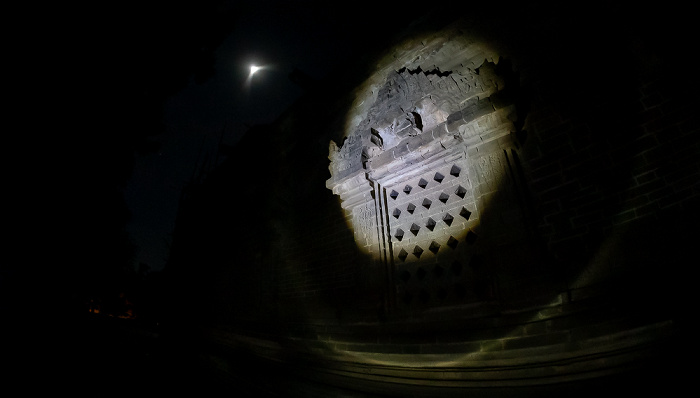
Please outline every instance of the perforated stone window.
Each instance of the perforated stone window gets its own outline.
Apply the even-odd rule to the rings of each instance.
[[[410,228],[410,231],[415,235],[413,236],[417,236],[419,231],[421,227],[418,225],[414,223],[413,223]]]
[[[470,230],[469,230],[465,238],[465,242],[471,245],[475,243],[477,239],[477,234]]]
[[[404,249],[401,249],[397,257],[398,257],[398,259],[402,261],[402,262],[406,260],[408,256],[408,252]]]
[[[452,236],[450,236],[446,244],[447,244],[447,246],[453,249],[455,249],[459,243],[457,239],[456,239]]]
[[[450,271],[452,275],[457,276],[461,275],[461,274],[463,270],[463,265],[458,261],[453,261],[450,267]]]
[[[491,193],[499,191],[508,160],[503,157],[515,131],[511,119],[513,108],[500,97],[503,107],[494,107],[489,97],[501,89],[492,76],[495,72],[481,75],[463,65],[460,71],[449,72],[445,75],[426,74],[419,69],[390,72],[380,93],[392,93],[399,89],[402,95],[366,95],[367,105],[352,118],[360,117],[351,130],[345,131],[343,144],[339,146],[332,142],[329,148],[331,177],[326,186],[341,197],[343,208],[351,213],[355,240],[377,266],[371,268],[377,278],[391,274],[381,274],[382,270],[397,270],[395,283],[407,282],[399,291],[387,281],[385,294],[393,299],[392,303],[410,302],[412,306],[424,302],[433,305],[462,297],[473,299],[471,274],[462,270],[462,265],[483,248],[489,250],[490,239],[480,239],[477,251],[477,233],[493,230],[485,226],[491,221],[481,219],[480,209],[490,206]],[[466,106],[476,110],[469,115],[462,113]],[[458,60],[450,60],[449,64],[460,70]]]
[[[426,223],[426,228],[427,228],[431,231],[433,231],[436,225],[436,221],[429,217]]]
[[[455,191],[455,195],[456,195],[462,199],[464,199],[467,192],[466,188],[465,188],[460,185],[457,188]]]
[[[409,292],[405,292],[402,298],[403,303],[407,305],[411,303],[413,298],[413,295]]]
[[[462,298],[466,296],[467,290],[463,283],[455,283],[453,289],[456,297],[458,298]]]
[[[441,246],[440,244],[435,241],[432,241],[429,247],[429,250],[435,254],[438,252]]]
[[[442,220],[449,226],[451,226],[454,219],[454,218],[450,213],[446,213],[443,217]]]
[[[419,298],[422,303],[425,304],[430,300],[430,295],[427,290],[423,289],[419,292]]]
[[[420,258],[424,251],[420,246],[416,245],[413,250],[413,254],[417,257]]]
[[[443,183],[442,182],[444,179],[444,175],[438,172],[434,175],[433,179],[439,183]]]

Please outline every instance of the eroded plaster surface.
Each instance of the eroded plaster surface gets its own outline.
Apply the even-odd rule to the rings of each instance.
[[[507,191],[507,164],[512,161],[516,114],[515,106],[506,89],[508,70],[498,66],[499,57],[486,47],[454,31],[421,41],[407,41],[392,52],[393,61],[380,60],[376,73],[356,92],[356,103],[349,113],[343,143],[329,142],[330,176],[326,186],[340,196],[343,208],[351,214],[356,243],[385,268],[395,300],[406,305],[419,301],[425,303],[488,298],[492,289],[488,272],[476,269],[477,242],[482,234],[481,216],[494,192]],[[445,283],[425,283],[428,272]]]

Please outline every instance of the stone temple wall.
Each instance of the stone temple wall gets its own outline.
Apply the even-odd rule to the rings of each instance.
[[[346,75],[338,71],[270,126],[266,148],[265,179],[246,179],[244,196],[231,177],[253,164],[243,156],[230,158],[208,185],[235,186],[218,197],[228,216],[211,216],[222,225],[256,225],[254,236],[221,228],[216,242],[238,248],[234,254],[207,254],[217,265],[199,267],[217,286],[203,283],[205,295],[192,294],[202,308],[216,307],[211,338],[225,346],[243,345],[265,357],[308,359],[310,373],[330,384],[349,378],[412,386],[486,387],[540,385],[608,375],[648,363],[669,363],[688,322],[692,256],[700,195],[699,133],[696,92],[700,88],[691,65],[677,56],[685,53],[682,24],[651,32],[648,27],[664,15],[645,13],[634,15],[622,8],[565,11],[531,6],[456,13],[449,24],[441,13],[421,25],[409,26],[391,47],[379,49],[360,67],[350,64]],[[238,144],[242,155],[259,145],[259,135]],[[249,197],[255,197],[255,213],[229,210],[250,208]],[[191,261],[201,260],[195,245],[190,246]],[[183,265],[186,284],[195,280]]]
[[[484,59],[478,64],[467,62],[482,52],[480,47],[442,45],[433,56],[428,50],[418,57],[429,63],[443,59],[449,61],[442,65],[432,63],[434,70],[426,72],[418,65],[412,70],[407,67],[391,72],[355,132],[339,148],[333,141],[330,146],[331,174],[326,185],[342,198],[342,206],[353,213],[352,225],[358,246],[378,262],[377,266],[385,269],[389,289],[386,293],[393,307],[435,306],[493,299],[498,295],[492,268],[479,265],[489,256],[506,245],[525,254],[528,237],[524,212],[517,188],[524,183],[517,173],[516,106],[517,88],[509,88],[505,81],[512,80],[512,72]],[[482,225],[482,213],[498,214],[497,219]],[[453,68],[460,58],[465,67]]]

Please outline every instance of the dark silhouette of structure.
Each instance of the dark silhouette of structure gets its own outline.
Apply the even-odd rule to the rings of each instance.
[[[627,19],[622,9],[561,13],[539,7],[511,8],[496,14],[477,9],[450,23],[430,17],[401,31],[393,46],[376,48],[372,56],[315,86],[272,125],[251,129],[223,164],[184,200],[169,268],[178,318],[186,318],[196,336],[211,345],[212,368],[237,381],[243,352],[273,380],[267,387],[278,392],[301,383],[303,391],[394,396],[426,396],[522,394],[589,394],[599,389],[672,390],[682,381],[675,357],[686,331],[688,294],[686,255],[693,242],[698,200],[697,121],[693,115],[696,78],[670,56],[676,48],[665,34],[648,34],[649,13]],[[669,73],[683,77],[684,87],[669,82]],[[628,385],[642,376],[649,384]]]

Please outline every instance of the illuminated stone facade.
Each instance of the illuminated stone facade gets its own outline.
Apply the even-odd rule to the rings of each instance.
[[[507,195],[517,177],[514,172],[517,159],[515,89],[507,86],[509,70],[485,59],[479,64],[466,62],[482,50],[478,48],[445,46],[427,58],[444,60],[445,65],[433,65],[433,69],[426,71],[419,65],[409,65],[390,72],[354,131],[339,145],[331,141],[329,151],[331,177],[326,186],[340,196],[343,208],[351,214],[356,243],[375,260],[375,266],[384,268],[388,301],[397,307],[430,306],[495,298],[495,288],[491,270],[480,266],[481,258],[494,249],[493,245],[481,245],[482,214],[496,196]],[[517,215],[505,229],[514,233],[506,242],[510,244],[525,237],[523,229],[519,227],[523,214],[514,201],[501,210]],[[465,57],[458,63],[455,55]]]
[[[182,287],[198,287],[187,296],[191,315],[211,308],[210,323],[220,325],[210,339],[225,347],[241,346],[266,358],[275,358],[327,384],[394,396],[461,396],[493,389],[494,395],[510,395],[514,386],[528,396],[559,396],[580,391],[578,382],[621,374],[644,367],[645,371],[618,380],[626,393],[630,380],[654,380],[665,390],[680,343],[686,341],[691,287],[687,259],[697,240],[699,190],[697,99],[686,96],[698,87],[669,84],[668,75],[693,70],[673,57],[654,57],[667,47],[627,41],[618,24],[591,26],[587,19],[536,20],[542,30],[532,29],[534,14],[517,13],[506,20],[500,11],[462,14],[472,19],[426,34],[422,32],[383,50],[366,68],[349,65],[348,71],[333,75],[268,130],[252,132],[214,178],[210,178],[188,205],[193,213],[173,258],[181,264]],[[265,162],[247,160],[246,153],[259,158],[260,137],[269,137]],[[571,388],[542,395],[528,389],[567,384]],[[241,172],[254,166],[258,175],[241,184]],[[335,103],[331,88],[344,84]],[[642,38],[651,30],[640,23]],[[250,211],[253,196],[260,211]]]

